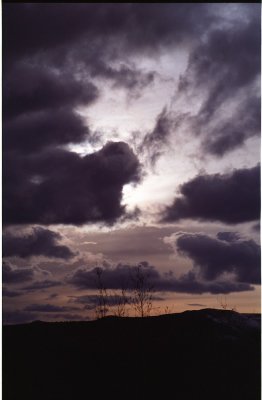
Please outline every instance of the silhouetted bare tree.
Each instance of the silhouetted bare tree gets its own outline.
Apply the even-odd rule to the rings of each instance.
[[[153,286],[150,281],[149,273],[143,269],[141,265],[136,268],[134,275],[132,276],[133,286],[133,291],[132,295],[131,304],[138,316],[143,317],[149,316],[153,306],[152,299],[153,301]]]
[[[108,311],[108,293],[106,288],[103,283],[102,276],[102,271],[104,271],[100,268],[96,268],[95,272],[96,274],[96,283],[98,290],[97,300],[97,304],[95,310],[96,318],[98,319],[106,316],[106,315]]]
[[[120,317],[124,317],[128,315],[127,306],[129,304],[130,300],[129,296],[127,295],[127,291],[126,289],[122,287],[121,292],[121,294],[114,294],[116,301],[115,299],[115,304],[114,315]]]
[[[237,310],[236,306],[230,307],[232,306],[228,306],[230,305],[228,304],[226,296],[224,296],[224,300],[221,295],[220,301],[218,300],[217,300],[219,303],[222,309],[225,310],[237,311]]]
[[[143,317],[149,316],[151,311],[153,308],[153,286],[150,280],[150,273],[140,264],[133,270],[130,278],[131,280],[131,287],[130,283],[126,286],[122,285],[121,292],[120,294],[116,292],[110,293],[106,287],[102,279],[103,271],[101,268],[96,268],[95,272],[96,282],[96,286],[98,290],[97,299],[97,303],[95,307],[95,314],[97,319],[105,317],[112,306],[112,313],[116,316],[123,317],[128,315],[128,311],[127,306],[130,305],[135,311],[136,315]],[[126,287],[130,288],[126,289]]]

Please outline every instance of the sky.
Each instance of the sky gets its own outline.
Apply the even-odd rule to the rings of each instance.
[[[139,267],[154,289],[152,314],[162,314],[167,307],[173,312],[211,307],[220,309],[223,304],[240,312],[260,312],[260,215],[261,37],[260,4],[151,3],[63,4],[3,3],[2,8],[2,61],[3,79],[2,102],[2,133],[3,195],[2,199],[3,323],[23,323],[39,319],[47,321],[86,320],[94,318],[97,290],[95,279],[97,269],[102,270],[103,284],[113,296],[119,294],[125,281],[127,291],[132,289],[132,276]],[[108,313],[114,312],[114,301]]]

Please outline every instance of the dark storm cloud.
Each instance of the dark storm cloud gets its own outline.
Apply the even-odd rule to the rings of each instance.
[[[62,236],[58,233],[41,227],[35,227],[29,235],[23,236],[15,236],[9,233],[4,234],[2,240],[3,240],[2,244],[3,254],[4,257],[17,256],[25,258],[25,257],[38,256],[42,255],[42,256],[66,259],[72,258],[75,254],[66,246],[57,244],[57,241],[61,240]]]
[[[38,52],[56,51],[59,55],[65,46],[73,46],[83,38],[88,42],[98,38],[105,42],[111,39],[122,41],[130,50],[137,51],[151,50],[157,46],[172,43],[179,43],[197,34],[201,33],[212,20],[206,5],[202,4],[164,4],[140,4],[130,3],[128,4],[22,4],[17,5],[3,4],[3,55],[9,59],[31,55]]]
[[[245,283],[226,280],[209,281],[201,280],[192,270],[190,272],[176,279],[171,280],[163,286],[168,288],[163,290],[168,290],[176,292],[192,294],[201,294],[205,293],[218,294],[226,294],[235,292],[250,291],[255,289],[249,284]]]
[[[64,145],[71,143],[80,143],[86,139],[93,140],[89,129],[79,115],[75,113],[74,109],[78,106],[89,104],[98,98],[98,91],[96,87],[86,79],[77,80],[71,72],[71,74],[58,71],[54,72],[50,66],[36,65],[38,64],[27,61],[16,63],[13,68],[7,70],[3,77],[3,144],[4,152],[15,151],[26,155],[31,152],[39,151],[45,148]]]
[[[173,121],[170,113],[168,112],[166,106],[157,117],[155,125],[152,131],[146,134],[141,145],[140,145],[138,150],[144,152],[148,158],[151,165],[154,166],[156,162],[161,155],[164,147],[168,145],[168,139],[170,135],[173,125]]]
[[[154,72],[146,72],[139,69],[127,59],[132,54],[140,54],[146,52],[152,55],[161,50],[162,47],[191,40],[194,35],[202,32],[213,19],[209,14],[207,6],[201,5],[166,4],[165,6],[158,4],[134,4],[20,4],[15,7],[11,4],[3,4],[3,55],[4,65],[3,69],[4,77],[20,62],[31,59],[41,65],[51,65],[75,74],[82,74],[107,79],[113,82],[114,87],[123,87],[129,90],[139,90],[151,83],[155,77]],[[59,86],[56,81],[54,87]]]
[[[179,43],[204,28],[206,22],[212,19],[209,15],[208,8],[203,5],[163,5],[109,4],[3,4],[3,137],[4,151],[11,149],[26,152],[38,150],[44,147],[62,145],[69,143],[78,143],[86,139],[92,140],[92,135],[79,116],[72,111],[78,106],[87,105],[97,99],[99,90],[88,80],[96,77],[108,79],[113,82],[113,87],[124,87],[130,90],[138,90],[150,84],[154,79],[155,73],[141,70],[127,58],[131,54],[147,51],[155,53],[157,47],[174,43]],[[199,20],[195,19],[196,15],[202,16]]]
[[[15,268],[4,262],[3,264],[2,275],[2,279],[3,283],[16,284],[18,284],[33,280],[34,275],[34,271],[30,268]]]
[[[2,287],[2,296],[5,297],[17,297],[22,295],[23,293],[19,291],[10,289],[6,287]]]
[[[222,156],[226,153],[244,144],[245,140],[260,133],[261,123],[260,125],[261,117],[261,101],[259,96],[252,96],[242,101],[241,107],[235,112],[233,118],[227,121],[217,124],[214,128],[210,128],[212,134],[206,138],[202,146],[204,150],[211,154],[218,156]]]
[[[260,218],[260,166],[258,166],[248,169],[243,169],[235,170],[229,174],[200,175],[185,183],[180,188],[181,197],[177,197],[172,205],[167,207],[163,214],[163,221],[169,222],[177,221],[184,218],[214,221],[221,221],[230,224],[239,223],[256,220]]]
[[[247,138],[260,134],[261,105],[258,85],[261,67],[260,44],[261,36],[260,23],[260,11],[254,3],[249,10],[258,10],[257,14],[251,13],[245,21],[232,26],[214,29],[207,33],[207,37],[194,49],[190,56],[187,71],[181,78],[179,86],[179,93],[187,92],[191,93],[203,91],[205,98],[197,115],[191,121],[193,130],[195,134],[205,133],[206,137],[203,142],[203,149],[212,154],[220,156],[242,145]],[[231,116],[228,118],[224,108],[233,99],[238,106],[235,111],[231,104]]]
[[[155,77],[155,72],[144,72],[136,67],[131,68],[130,66],[126,65],[122,65],[118,68],[114,68],[108,65],[105,62],[97,60],[96,64],[93,60],[84,61],[89,63],[91,77],[99,77],[107,79],[113,81],[113,87],[123,87],[130,90],[137,90],[142,89],[150,84],[154,81]]]
[[[69,106],[71,107],[88,104],[94,101],[98,95],[98,89],[89,81],[76,80],[72,74],[60,73],[52,72],[51,68],[45,67],[41,65],[32,65],[25,63],[20,63],[13,68],[8,74],[3,84],[3,115],[5,119],[15,118],[22,114],[58,109]]]
[[[179,277],[174,277],[172,272],[162,275],[157,270],[155,267],[150,265],[146,262],[141,262],[140,264],[134,265],[119,264],[112,268],[100,268],[101,274],[101,281],[104,287],[108,289],[133,289],[138,267],[145,278],[145,287],[152,287],[154,291],[167,292],[175,292],[197,294],[207,293],[218,294],[226,294],[232,292],[237,292],[253,290],[253,288],[249,283],[224,280],[210,281],[200,279],[193,270]],[[80,268],[67,277],[66,281],[81,290],[88,289],[97,289],[99,284],[97,278],[97,268],[92,269]],[[80,296],[79,302],[83,303],[89,299],[85,296]]]
[[[64,145],[71,143],[80,143],[86,138],[89,132],[88,128],[85,126],[81,118],[71,110],[66,108],[62,108],[64,109],[43,111],[32,113],[26,113],[21,116],[3,123],[3,143],[5,151],[15,150],[25,154],[26,155],[31,152],[35,152],[47,147],[54,147]]]
[[[220,240],[224,241],[229,242],[229,243],[234,242],[240,239],[240,235],[236,232],[232,232],[227,231],[223,232],[218,232],[217,237]]]
[[[13,151],[22,153],[26,156],[29,153],[39,151],[45,148],[65,145],[72,143],[79,143],[87,139],[92,141],[92,135],[88,127],[81,117],[74,110],[75,107],[88,104],[94,101],[98,95],[98,90],[93,84],[85,80],[76,80],[72,74],[64,73],[52,72],[50,67],[45,67],[41,65],[30,65],[28,61],[17,65],[7,73],[3,80],[3,144],[4,152]]]
[[[125,214],[125,207],[121,205],[122,195],[122,189],[125,184],[138,181],[140,177],[140,166],[136,157],[128,145],[122,142],[108,142],[101,150],[81,158],[77,154],[61,150],[55,150],[35,156],[20,159],[15,156],[5,162],[11,167],[5,170],[4,178],[3,215],[4,223],[10,224],[33,223],[49,224],[53,223],[80,224],[91,222],[101,222],[112,223]],[[16,164],[17,168],[13,169]]]
[[[199,269],[200,276],[207,281],[214,281],[226,273],[233,274],[238,282],[254,284],[260,284],[260,246],[252,240],[246,240],[237,238],[233,239],[233,234],[230,240],[225,240],[225,233],[227,237],[230,232],[220,232],[215,239],[203,234],[181,233],[176,235],[176,245],[179,253],[192,259],[195,267]]]
[[[188,71],[181,81],[180,91],[193,86],[197,89],[204,85],[210,92],[201,110],[198,120],[198,125],[204,124],[224,100],[232,97],[232,91],[249,84],[260,71],[260,57],[259,8],[256,4],[242,6],[241,12],[245,14],[248,22],[241,21],[222,28],[223,18],[216,10],[223,9],[224,5],[192,4],[131,4],[3,4],[3,61],[8,67],[3,69],[4,114],[27,110],[32,111],[40,107],[49,108],[52,104],[56,108],[66,104],[72,108],[83,103],[87,104],[97,98],[97,90],[91,83],[79,81],[79,76],[100,77],[112,80],[115,87],[123,86],[128,89],[141,88],[148,85],[154,79],[155,73],[140,70],[128,60],[128,56],[145,54],[156,57],[161,50],[172,46],[186,44],[192,51],[189,61]],[[213,152],[223,152],[236,141],[232,124],[217,127],[218,142],[212,140],[205,145]],[[251,134],[250,126],[246,130],[242,123],[240,137]],[[71,133],[69,142],[79,140],[79,135]],[[258,129],[255,121],[253,131]],[[225,134],[226,130],[231,132],[229,136]],[[245,127],[250,121],[245,121]]]
[[[225,44],[218,30],[213,29],[224,19],[214,14],[210,5],[202,4],[52,4],[4,4],[3,7],[3,224],[52,223],[78,224],[98,222],[112,223],[125,214],[125,208],[121,205],[123,185],[138,180],[138,161],[125,143],[107,144],[101,151],[82,157],[62,149],[69,143],[81,143],[85,140],[92,141],[92,133],[84,120],[75,111],[77,107],[90,104],[98,98],[99,91],[90,80],[96,77],[109,79],[115,88],[121,86],[131,90],[144,87],[151,83],[156,73],[140,69],[131,60],[133,55],[137,61],[142,54],[156,57],[163,51],[177,45],[185,45],[194,50],[195,46],[199,46],[190,58],[187,80],[192,75],[198,84],[200,73],[205,69],[208,76],[212,75],[203,60],[205,52],[211,59],[216,45],[225,55],[225,59],[220,60],[219,51],[214,56],[215,64],[214,81],[223,82],[225,77],[229,79],[231,88],[249,85],[257,71],[257,57],[252,50],[257,49],[257,25],[241,23],[239,28],[230,30],[229,39],[239,51],[239,58],[235,58],[241,65],[247,61],[243,48],[248,48],[250,56],[254,62],[243,69],[237,66],[236,77],[226,74],[228,66],[235,68],[231,54],[231,44]],[[153,131],[147,138],[152,163],[157,159],[159,150],[169,133],[168,115],[163,111]],[[213,104],[220,104],[215,82],[210,87]],[[207,112],[203,105],[201,120],[207,119]],[[204,33],[208,39],[199,45],[199,40]],[[223,87],[224,98],[228,98],[227,89]],[[253,8],[246,7],[248,17]],[[242,124],[250,126],[250,120]],[[218,146],[211,141],[210,147]],[[224,148],[223,139],[219,147]],[[221,69],[223,77],[218,74]]]
[[[260,71],[260,18],[258,16],[247,23],[239,24],[227,29],[221,29],[213,30],[208,36],[207,40],[199,44],[191,55],[189,61],[188,70],[189,78],[192,73],[194,79],[187,81],[187,77],[181,79],[180,88],[182,90],[188,85],[192,83],[198,88],[209,85],[211,90],[207,99],[201,109],[201,117],[208,121],[218,108],[224,102],[234,95],[236,91],[254,81],[255,78],[259,77]]]
[[[121,21],[122,15],[115,6],[108,7],[114,11],[108,13],[107,6],[87,5],[34,5],[27,4],[16,7],[4,5],[3,57],[5,61],[3,71],[4,88],[3,93],[4,112],[3,131],[4,165],[3,169],[4,197],[4,223],[37,223],[48,224],[52,223],[81,224],[91,222],[101,222],[112,223],[125,214],[125,208],[121,203],[123,186],[127,183],[139,181],[139,162],[126,143],[108,143],[102,150],[82,158],[76,154],[60,148],[68,143],[80,143],[87,139],[92,142],[92,135],[80,116],[74,112],[76,107],[89,104],[97,98],[99,90],[88,80],[86,71],[112,79],[116,86],[125,86],[131,88],[146,85],[153,80],[155,74],[145,74],[135,67],[130,69],[125,63],[115,68],[106,63],[100,52],[107,46],[94,46],[102,28],[102,44],[114,28],[116,22]],[[67,21],[75,21],[74,27]],[[93,40],[87,37],[91,33]]]
[[[59,286],[63,285],[62,284],[62,282],[56,280],[47,279],[45,280],[34,281],[33,283],[22,288],[21,289],[21,290],[30,292],[33,291],[43,290]]]
[[[24,311],[37,312],[51,313],[64,312],[73,311],[77,309],[78,308],[72,307],[58,306],[50,304],[32,304],[25,307]]]
[[[35,317],[32,313],[18,310],[11,311],[7,311],[3,310],[2,318],[3,322],[3,324],[21,324],[30,322],[34,320],[36,318]]]
[[[138,266],[132,266],[124,264],[119,263],[115,268],[92,268],[94,269],[79,268],[67,277],[67,282],[72,284],[81,289],[89,288],[90,289],[97,289],[99,286],[99,282],[98,271],[101,271],[102,275],[101,276],[102,281],[106,288],[111,289],[132,288],[133,282],[132,280],[137,270]],[[140,264],[148,279],[152,279],[154,277],[158,276],[158,272],[152,267],[145,262]]]

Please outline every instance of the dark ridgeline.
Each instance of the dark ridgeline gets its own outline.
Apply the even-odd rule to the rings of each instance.
[[[122,398],[147,399],[156,397],[160,399],[197,400],[260,400],[261,377],[260,360],[260,316],[239,314],[232,311],[205,309],[161,316],[142,318],[130,318],[108,317],[89,322],[78,322],[48,323],[37,321],[29,324],[9,326],[3,326],[3,400],[31,399],[38,400],[57,400]]]

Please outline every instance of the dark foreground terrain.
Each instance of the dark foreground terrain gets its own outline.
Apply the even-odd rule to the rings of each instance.
[[[261,382],[260,320],[257,315],[244,315],[229,311],[206,309],[156,317],[144,318],[124,318],[108,317],[101,320],[89,322],[70,322],[56,323],[34,322],[26,325],[3,326],[3,358],[2,367],[3,389],[3,400],[21,400],[114,399],[119,398],[145,399],[150,398],[203,400],[207,399],[232,400],[258,400],[261,396]]]

